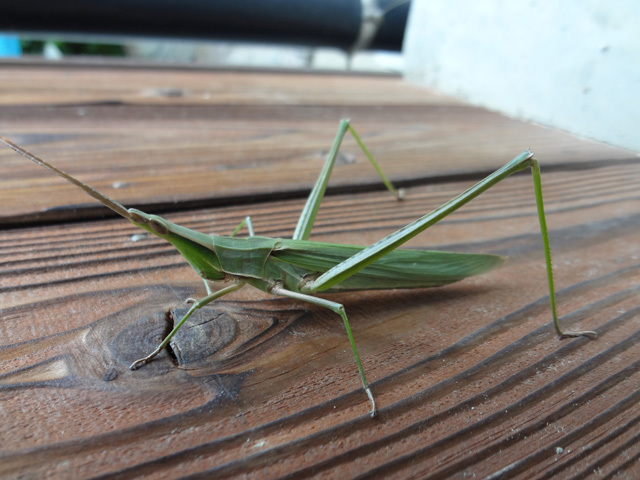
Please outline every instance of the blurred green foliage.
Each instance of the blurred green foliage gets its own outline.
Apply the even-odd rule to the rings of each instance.
[[[124,45],[114,44],[92,43],[71,42],[44,40],[20,40],[23,54],[42,54],[44,47],[46,43],[52,43],[65,55],[88,55],[111,56],[125,56]]]

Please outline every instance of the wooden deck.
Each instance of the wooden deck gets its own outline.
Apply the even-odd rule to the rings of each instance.
[[[83,192],[7,149],[0,149],[0,473],[5,478],[385,478],[640,478],[640,163],[636,154],[486,111],[390,77],[24,64],[0,65],[0,133],[128,206],[159,213],[176,223],[208,233],[227,234],[249,214],[259,235],[290,237],[307,194],[319,172],[341,118],[349,118],[389,176],[408,191],[405,202],[393,201],[352,139],[346,139],[311,239],[367,245],[445,202],[528,147],[540,159],[563,325],[598,331],[598,339],[558,340],[551,325],[543,260],[530,175],[515,175],[412,241],[406,246],[507,255],[505,264],[492,272],[438,289],[370,291],[329,296],[345,305],[380,414],[371,419],[341,320],[330,311],[268,295],[248,287],[213,304],[177,344],[183,356],[181,368],[167,352],[141,370],[129,371],[127,364],[153,349],[187,296],[203,296],[203,284],[175,250],[157,238],[138,238],[136,227],[98,207]]]

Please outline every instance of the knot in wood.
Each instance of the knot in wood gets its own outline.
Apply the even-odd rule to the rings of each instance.
[[[237,325],[235,320],[225,312],[210,308],[203,308],[195,312],[176,333],[170,342],[170,346],[180,367],[189,367],[214,354],[228,345],[234,340],[237,334]],[[174,325],[185,315],[188,309],[182,307],[171,310],[170,315]]]

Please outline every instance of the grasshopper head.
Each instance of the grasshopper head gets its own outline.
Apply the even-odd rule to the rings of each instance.
[[[125,218],[129,219],[133,224],[161,238],[168,240],[168,236],[170,232],[167,221],[156,215],[148,214],[139,210],[131,208],[126,210],[127,214]]]
[[[127,210],[127,218],[135,225],[169,242],[178,250],[201,277],[208,280],[223,280],[225,276],[217,256],[213,249],[213,240],[211,236],[173,223],[156,215],[146,213],[133,208]]]
[[[213,250],[213,240],[211,236],[174,224],[156,215],[150,215],[135,209],[127,209],[121,204],[90,186],[8,140],[0,137],[0,142],[37,164],[52,171],[69,182],[79,187],[88,194],[119,215],[129,220],[135,225],[173,244],[202,278],[210,280],[221,280],[225,278],[225,274],[222,270],[217,256]]]

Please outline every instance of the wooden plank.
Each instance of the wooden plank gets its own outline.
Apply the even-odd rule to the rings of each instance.
[[[166,313],[190,294],[202,295],[203,286],[171,248],[152,238],[132,243],[133,226],[118,220],[6,230],[1,233],[0,318],[3,451],[0,471],[3,476],[42,476],[131,478],[197,475],[219,478],[336,477],[442,478],[472,474],[480,478],[506,470],[511,478],[547,476],[580,477],[593,471],[633,478],[638,474],[640,399],[639,395],[640,237],[637,188],[639,164],[550,173],[544,179],[563,323],[598,330],[599,339],[557,340],[550,323],[541,250],[529,177],[521,174],[497,187],[413,241],[410,246],[508,254],[507,264],[490,273],[445,288],[331,295],[346,306],[381,413],[371,420],[341,321],[331,312],[246,289],[209,310],[219,335],[204,335],[195,352],[207,351],[207,358],[193,358],[180,370],[166,354],[140,371],[130,372],[126,364],[151,348],[164,332]],[[313,239],[367,244],[461,191],[470,182],[447,182],[409,189],[406,202],[396,202],[381,192],[328,197]],[[258,233],[280,237],[291,232],[302,201],[290,200],[257,205],[198,210],[169,215],[170,220],[201,230],[230,231],[245,214],[253,215]]]
[[[305,195],[315,179],[333,139],[340,118],[350,118],[392,179],[402,185],[463,175],[481,178],[527,147],[533,149],[546,166],[636,160],[634,153],[574,137],[565,133],[509,119],[409,85],[395,78],[278,74],[255,75],[218,72],[107,70],[12,67],[3,71],[0,101],[0,133],[91,184],[124,204],[156,211],[234,203]],[[66,218],[92,218],[98,213],[83,193],[3,148],[0,152],[0,189],[4,198],[0,223],[8,225]],[[345,192],[380,187],[379,179],[352,139],[347,139],[331,187]],[[160,100],[145,93],[157,85],[175,85],[191,93],[180,96],[160,96]],[[208,85],[230,96],[208,98],[200,90]],[[123,94],[112,91],[124,75]]]
[[[223,70],[176,68],[145,68],[107,63],[103,65],[37,63],[17,64],[9,59],[3,59],[3,74],[0,78],[0,105],[71,105],[110,103],[114,104],[167,105],[185,104],[194,105],[334,105],[339,104],[368,106],[375,105],[464,105],[461,100],[406,83],[399,76],[379,75],[320,73],[273,71],[248,72]]]
[[[330,296],[345,304],[381,414],[371,420],[341,321],[333,313],[247,288],[215,304],[173,348],[182,357],[182,369],[167,352],[142,370],[130,372],[126,365],[155,346],[185,297],[203,295],[202,283],[173,249],[153,238],[138,239],[136,229],[123,220],[68,221],[98,216],[82,193],[7,149],[0,152],[0,189],[3,206],[0,226],[0,477],[135,478],[174,478],[179,476],[271,478],[348,477],[431,478],[500,475],[516,478],[610,476],[638,478],[638,468],[640,271],[639,165],[634,154],[487,112],[389,78],[225,72],[29,66],[5,67],[0,78],[0,132],[129,205],[174,211],[165,217],[204,232],[228,233],[249,213],[260,235],[289,236],[341,118],[350,116],[390,176],[410,185],[406,202],[394,202],[387,193],[362,191],[380,184],[352,142],[347,142],[332,183],[344,192],[327,197],[312,237],[316,240],[368,244],[453,197],[478,177],[529,147],[537,152],[542,168],[563,322],[598,330],[599,339],[557,340],[550,325],[542,256],[530,178],[521,174],[493,189],[434,228],[412,240],[408,246],[504,254],[510,259],[493,272],[439,289],[372,291]]]

